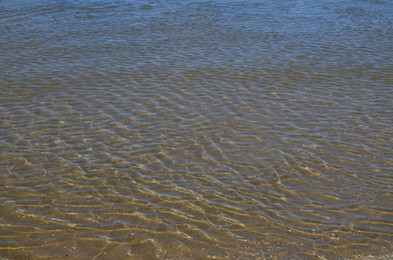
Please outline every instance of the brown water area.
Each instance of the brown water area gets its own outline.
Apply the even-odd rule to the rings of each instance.
[[[0,0],[0,259],[329,259],[393,259],[393,0],[276,0],[183,0]]]

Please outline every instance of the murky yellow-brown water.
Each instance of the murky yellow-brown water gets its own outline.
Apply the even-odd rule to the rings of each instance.
[[[0,0],[0,259],[47,259],[68,257],[74,259],[266,259],[349,259],[369,256],[387,258],[393,254],[393,3],[389,0],[349,0],[337,1],[279,0],[275,1],[237,0],[148,0],[102,0]]]

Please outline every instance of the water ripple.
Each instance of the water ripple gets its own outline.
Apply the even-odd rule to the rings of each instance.
[[[68,256],[77,258],[104,259],[111,257],[143,259],[191,258],[256,259],[389,257],[392,253],[393,223],[393,150],[392,33],[393,29],[392,4],[387,1],[345,1],[339,2],[279,1],[268,3],[253,1],[121,1],[7,1],[0,1],[0,134],[0,174],[0,258],[61,258]]]

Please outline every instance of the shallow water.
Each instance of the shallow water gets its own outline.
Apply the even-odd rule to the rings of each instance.
[[[47,258],[106,259],[110,257],[138,259],[188,259],[223,258],[260,259],[272,257],[282,259],[353,258],[367,256],[387,256],[393,253],[393,18],[393,2],[381,0],[308,1],[304,0],[257,1],[251,0],[126,1],[60,0],[0,0],[0,174],[0,258]]]

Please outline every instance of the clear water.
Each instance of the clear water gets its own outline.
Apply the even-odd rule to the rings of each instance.
[[[262,1],[248,0],[152,0],[148,1],[38,0],[0,0],[0,258],[29,258],[120,259],[262,259],[271,257],[278,259],[340,259],[366,257],[387,257],[393,253],[393,3],[389,0],[324,0],[318,1],[296,0]]]

